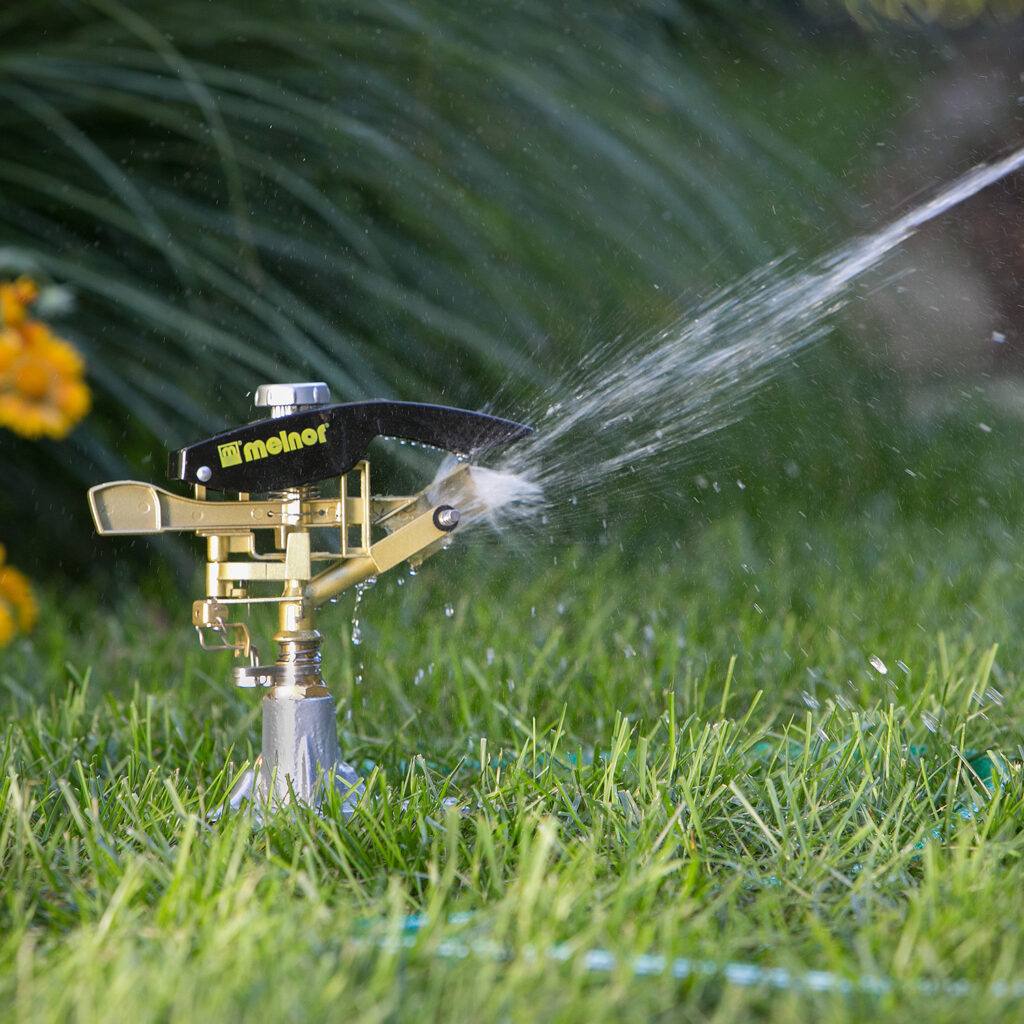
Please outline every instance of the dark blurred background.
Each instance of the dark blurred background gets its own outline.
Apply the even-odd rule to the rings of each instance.
[[[0,8],[0,277],[28,272],[72,300],[50,323],[86,355],[95,410],[66,442],[31,442],[0,434],[0,539],[29,573],[85,578],[103,563],[176,559],[174,545],[95,543],[84,499],[88,485],[125,476],[162,482],[166,450],[251,418],[250,393],[265,380],[326,379],[338,401],[390,396],[522,414],[551,380],[605,338],[651,331],[743,274],[787,253],[808,260],[894,216],[941,183],[1022,143],[1024,28],[1011,4],[770,2],[500,3],[398,0],[356,8],[339,0],[178,0],[15,0]],[[1020,418],[1022,211],[1019,175],[989,189],[920,233],[845,309],[829,342],[805,353],[758,394],[740,421],[698,448],[690,470],[621,533],[686,530],[740,501],[767,524],[779,502],[841,513],[877,499],[939,517],[973,514],[977,498],[1015,510],[1022,468],[1011,438],[993,460],[980,454],[996,424]],[[680,506],[720,472],[744,478],[748,487]]]

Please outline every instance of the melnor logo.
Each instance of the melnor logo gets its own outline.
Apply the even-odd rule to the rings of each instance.
[[[244,459],[246,463],[260,460],[267,457],[300,450],[305,447],[326,443],[326,435],[328,424],[324,423],[315,428],[309,427],[299,431],[281,431],[276,435],[243,443],[236,441],[219,445],[218,450],[221,466],[226,467],[240,464]]]
[[[241,446],[240,442],[236,441],[218,445],[218,450],[221,467],[227,467],[240,464],[242,461]]]

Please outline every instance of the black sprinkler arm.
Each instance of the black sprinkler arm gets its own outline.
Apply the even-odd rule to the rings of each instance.
[[[227,492],[261,493],[295,487],[348,473],[364,456],[371,441],[378,436],[395,437],[468,457],[528,435],[532,429],[522,424],[476,412],[426,404],[385,401],[370,401],[321,407],[251,423],[169,453],[168,478]]]

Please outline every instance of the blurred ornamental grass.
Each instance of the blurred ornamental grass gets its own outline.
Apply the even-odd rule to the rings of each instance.
[[[75,296],[74,343],[88,361],[94,408],[86,424],[61,445],[13,445],[4,462],[16,491],[32,493],[36,515],[51,520],[53,540],[37,557],[70,570],[98,557],[82,494],[103,478],[151,477],[167,451],[252,418],[251,391],[268,380],[323,379],[337,401],[391,397],[491,409],[515,417],[538,405],[599,341],[638,334],[678,318],[680,295],[693,299],[861,214],[849,187],[815,157],[816,121],[789,138],[777,99],[837,56],[812,44],[787,4],[747,11],[727,1],[484,4],[462,0],[387,0],[364,6],[333,0],[176,0],[20,0],[0,10],[0,270],[61,280]],[[887,85],[872,74],[843,73],[842,102],[860,114]],[[0,529],[24,512],[0,498]]]
[[[30,314],[40,291],[38,284],[26,275],[12,281],[0,281],[0,426],[30,441],[45,437],[55,440],[63,439],[84,418],[90,407],[90,391],[83,378],[84,362],[74,346],[53,334],[48,324]],[[28,632],[36,622],[37,610],[28,580],[22,572],[6,563],[6,549],[0,544],[0,646],[7,645],[16,634]]]

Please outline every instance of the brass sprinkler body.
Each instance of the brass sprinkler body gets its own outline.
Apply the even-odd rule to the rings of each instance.
[[[170,453],[168,476],[194,486],[191,499],[144,482],[118,481],[92,487],[88,498],[98,534],[151,534],[172,531],[193,532],[207,540],[206,597],[193,603],[192,621],[204,650],[231,650],[238,662],[232,673],[236,685],[264,690],[262,750],[258,763],[231,795],[233,807],[249,797],[274,806],[296,799],[316,805],[329,785],[338,790],[348,808],[363,789],[356,772],[341,759],[335,719],[335,702],[321,676],[321,635],[316,626],[316,610],[339,594],[408,560],[419,561],[442,547],[461,520],[460,510],[439,500],[437,484],[408,497],[372,496],[366,449],[376,435],[398,437],[468,456],[527,435],[529,428],[497,417],[443,407],[384,401],[331,405],[326,383],[265,384],[256,391],[255,406],[269,410],[269,417]],[[276,660],[262,664],[239,606],[277,604]],[[321,484],[336,478],[334,494],[321,493]],[[233,496],[225,500],[208,498],[209,489]]]

